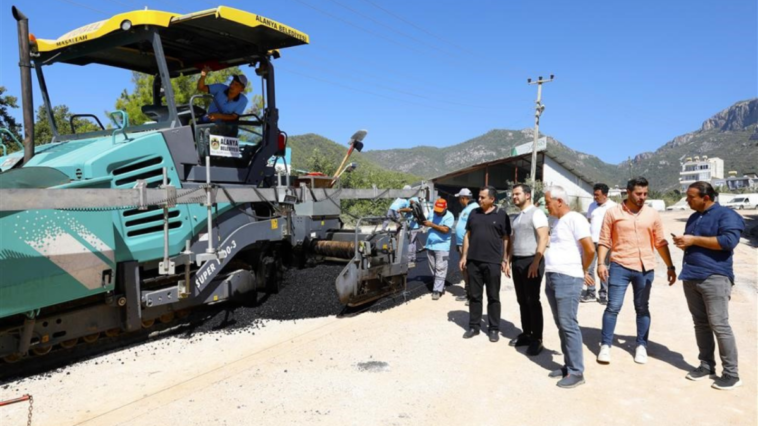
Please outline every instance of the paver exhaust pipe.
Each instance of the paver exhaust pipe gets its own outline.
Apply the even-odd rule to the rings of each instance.
[[[17,22],[17,26],[19,46],[19,63],[21,78],[21,90],[24,138],[23,142],[24,148],[24,165],[34,156],[35,149],[34,144],[34,126],[31,71],[30,41],[29,36],[28,18],[17,8],[13,5],[12,13]]]

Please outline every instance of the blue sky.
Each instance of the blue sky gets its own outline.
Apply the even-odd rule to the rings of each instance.
[[[643,151],[652,151],[678,135],[698,129],[704,119],[740,100],[758,96],[758,7],[755,0],[705,1],[689,0],[617,2],[613,1],[439,0],[259,0],[252,2],[227,0],[223,4],[275,19],[309,34],[312,44],[283,51],[282,58],[276,62],[280,126],[290,134],[317,133],[343,144],[356,129],[367,128],[366,149],[407,148],[420,145],[443,147],[459,143],[497,128],[520,129],[533,126],[533,107],[537,88],[526,84],[526,78],[556,74],[556,81],[544,86],[541,130],[575,149],[596,155],[614,164]],[[204,9],[220,4],[205,0],[39,0],[32,2],[2,0],[0,23],[0,85],[6,86],[10,94],[19,95],[16,30],[9,6],[16,3],[30,19],[31,32],[39,38],[55,38],[75,28],[127,10],[148,8],[185,13]],[[99,66],[79,67],[60,65],[45,69],[53,104],[65,103],[76,113],[99,113],[113,109],[119,93],[131,87],[129,72]],[[35,107],[42,102],[37,90]]]

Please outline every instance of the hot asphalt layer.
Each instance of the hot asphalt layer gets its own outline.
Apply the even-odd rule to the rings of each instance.
[[[196,339],[212,338],[212,333],[220,331],[226,334],[254,334],[271,321],[289,321],[330,316],[342,316],[347,317],[368,311],[379,312],[393,308],[430,293],[433,278],[429,269],[426,255],[423,251],[418,253],[416,267],[409,272],[406,291],[385,297],[365,306],[348,310],[339,302],[334,283],[337,276],[345,265],[328,263],[302,269],[290,269],[285,272],[279,294],[259,294],[257,300],[246,303],[226,303],[198,308],[187,319],[170,327],[156,328],[159,332],[148,335],[147,330],[134,335],[123,335],[115,338],[103,339],[94,345],[77,347],[64,357],[54,352],[43,358],[30,359],[18,364],[1,366],[10,370],[0,374],[0,385],[24,377],[28,380],[43,380],[49,377],[52,370],[65,370],[67,366],[85,361],[89,363],[112,363],[139,362],[139,355],[150,356],[139,347],[147,341],[159,341],[161,346],[170,347],[169,341],[160,342],[167,337],[185,338],[187,344],[192,345]],[[457,266],[458,257],[456,253],[451,252],[448,275],[448,285],[459,282],[461,278]],[[102,356],[114,352],[123,353],[123,358]]]

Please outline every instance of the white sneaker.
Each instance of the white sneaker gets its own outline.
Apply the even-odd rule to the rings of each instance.
[[[600,351],[598,355],[597,360],[598,363],[607,364],[611,362],[610,349],[611,349],[610,345],[601,345]]]
[[[644,346],[640,345],[638,346],[637,346],[635,354],[634,361],[639,364],[644,364],[646,363],[648,358],[646,349]]]

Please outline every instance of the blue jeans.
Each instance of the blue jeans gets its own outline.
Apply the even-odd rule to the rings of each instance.
[[[647,348],[651,319],[649,308],[649,300],[655,271],[635,271],[612,262],[609,269],[609,282],[608,303],[603,315],[602,330],[602,345],[612,345],[617,318],[622,306],[627,288],[631,282],[633,291],[636,315],[637,333],[636,343]]]
[[[584,370],[582,344],[582,336],[577,317],[578,307],[584,279],[557,273],[547,272],[545,291],[559,333],[561,348],[564,355],[564,362],[569,374],[576,375],[582,375]]]

